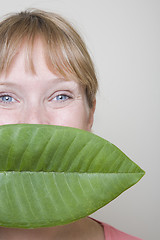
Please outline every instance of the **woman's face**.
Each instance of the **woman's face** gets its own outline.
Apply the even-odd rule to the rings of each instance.
[[[24,123],[35,124],[39,124],[60,125],[78,128],[90,131],[93,121],[94,109],[89,109],[84,90],[78,83],[72,80],[68,81],[55,75],[48,69],[43,56],[43,49],[41,41],[37,39],[33,53],[33,58],[36,74],[31,73],[31,71],[26,71],[25,64],[25,51],[23,47],[15,58],[10,70],[6,77],[3,73],[0,77],[0,125],[9,124],[19,124]]]

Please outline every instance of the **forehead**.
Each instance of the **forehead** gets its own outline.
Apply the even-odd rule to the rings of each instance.
[[[22,65],[22,67],[25,67],[25,71],[28,72],[32,72],[30,73],[35,74],[41,70],[42,71],[46,70],[46,68],[52,69],[51,68],[51,63],[49,67],[48,65],[49,65],[45,56],[45,46],[41,39],[39,38],[37,38],[34,42],[33,46],[29,46],[27,42],[24,42],[19,50],[18,50],[14,65],[17,63]]]
[[[36,89],[37,79],[39,88],[41,86],[46,87],[55,85],[58,88],[63,86],[65,88],[71,87],[73,91],[73,89],[78,91],[82,90],[83,87],[78,82],[71,78],[70,79],[66,79],[65,77],[60,74],[53,71],[52,66],[49,66],[46,61],[45,54],[45,48],[43,43],[40,39],[36,39],[36,40],[33,46],[32,53],[32,61],[34,69],[34,72],[28,65],[28,61],[27,63],[28,58],[27,56],[28,46],[26,42],[23,43],[23,44],[18,50],[12,62],[8,72],[6,73],[8,74],[1,74],[0,77],[0,83],[2,84],[6,82],[11,86],[10,84],[19,85],[19,87],[26,86],[28,90],[31,87],[35,87]]]
[[[29,45],[31,44],[26,41],[23,41],[21,45],[15,50],[15,54],[11,61],[9,66],[6,71],[2,72],[1,76],[3,75],[7,76],[11,74],[15,76],[15,77],[20,74],[19,73],[23,71],[27,74],[34,75],[39,75],[46,76],[46,78],[49,78],[53,76],[53,74],[57,76],[57,77],[64,78],[64,75],[59,73],[53,65],[47,56],[47,53],[45,44],[41,38],[36,38],[33,45]]]
[[[16,69],[16,67],[19,66],[19,68],[25,68],[25,71],[34,74],[36,74],[36,68],[38,68],[39,66],[38,72],[41,68],[42,72],[44,67],[45,70],[47,65],[48,65],[45,55],[45,46],[43,42],[40,38],[36,38],[38,39],[35,39],[34,44],[31,46],[27,41],[23,41],[21,45],[17,50],[16,53],[11,62],[9,71],[17,70]]]

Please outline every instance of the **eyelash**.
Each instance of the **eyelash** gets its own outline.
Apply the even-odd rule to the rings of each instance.
[[[73,99],[73,97],[71,95],[63,93],[61,93],[56,95],[55,95],[49,98],[50,103],[51,102],[55,101],[58,105],[58,103],[63,103],[67,101],[68,100]],[[11,94],[7,93],[1,93],[0,96],[0,103],[3,104],[12,104],[17,101],[15,99]],[[4,97],[7,97],[12,99],[12,101],[3,100]],[[58,98],[64,98],[65,96],[65,99],[56,99],[56,98],[60,97]]]
[[[10,101],[6,102],[8,101],[3,101],[2,98],[5,97],[11,98],[15,100],[16,101],[10,94],[8,94],[2,93],[4,94],[0,94],[0,103],[8,104],[12,104],[13,102],[14,101]]]
[[[66,102],[66,101],[74,98],[69,94],[65,93],[60,93],[56,95],[57,94],[55,94],[50,97],[50,101],[53,102],[51,101],[56,101],[60,103]],[[56,99],[56,98],[60,97],[58,98],[62,97],[61,98],[65,97],[65,99]]]
[[[65,94],[60,94],[56,96],[51,100],[55,100],[54,99],[59,97],[60,98],[66,97],[64,98],[66,99],[57,99],[57,101],[63,102],[71,98],[71,97]]]

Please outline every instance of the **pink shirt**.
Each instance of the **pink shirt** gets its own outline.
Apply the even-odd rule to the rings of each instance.
[[[104,228],[105,240],[142,240],[142,239],[135,237],[134,237],[123,232],[118,230],[115,228],[109,225],[98,221]]]
[[[103,226],[104,230],[105,240],[142,240],[142,239],[135,237],[132,236],[117,229],[105,223],[101,222],[100,221],[90,217],[93,220],[97,222]]]

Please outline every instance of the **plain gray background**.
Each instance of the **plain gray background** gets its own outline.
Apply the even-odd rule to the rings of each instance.
[[[93,127],[93,132],[102,137],[110,141],[116,145],[141,167],[147,172],[141,181],[121,195],[115,200],[92,215],[96,218],[112,225],[124,231],[142,238],[146,240],[155,240],[159,239],[160,233],[160,210],[159,206],[160,200],[159,186],[160,148],[160,72],[160,0],[69,0],[29,0],[25,1],[19,0],[1,0],[0,15],[21,10],[32,7],[57,12],[61,14],[74,24],[81,33],[86,43],[95,63],[100,85],[99,91],[97,97],[97,108],[95,116],[95,123]]]

